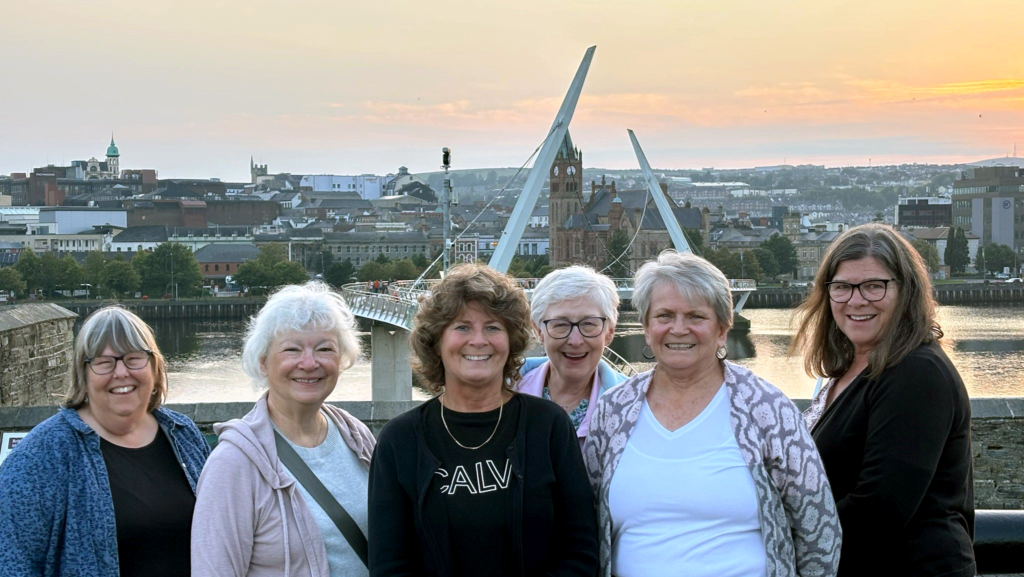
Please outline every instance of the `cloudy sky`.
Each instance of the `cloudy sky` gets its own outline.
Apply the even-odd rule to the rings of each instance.
[[[161,176],[248,180],[249,157],[269,164],[271,172],[355,174],[394,172],[400,164],[415,172],[437,170],[442,145],[452,147],[456,169],[521,165],[544,136],[587,46],[597,44],[597,51],[570,129],[588,167],[635,168],[626,128],[634,129],[655,168],[740,167],[783,163],[841,165],[974,161],[1024,151],[1024,42],[1020,42],[1020,0],[721,0],[582,0],[505,2],[457,0],[177,0],[173,2],[126,0],[5,2],[5,31],[0,37],[0,175],[103,154],[112,131],[121,150],[121,168],[157,168]]]

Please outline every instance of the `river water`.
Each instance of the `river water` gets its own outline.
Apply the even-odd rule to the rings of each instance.
[[[240,361],[245,321],[156,320],[152,324],[160,347],[167,358],[171,402],[183,403],[255,400],[262,393],[253,388],[242,371]],[[983,307],[949,306],[940,308],[938,319],[946,334],[947,352],[959,371],[971,395],[975,397],[1024,396],[1024,307]],[[813,392],[814,380],[803,374],[802,358],[785,356],[794,331],[790,326],[792,311],[787,309],[747,309],[744,314],[751,322],[750,332],[733,331],[729,336],[729,358],[752,369],[755,373],[776,385],[792,398],[807,398]],[[370,396],[370,363],[367,357],[343,373],[330,400],[368,400]],[[644,362],[641,354],[644,344],[641,328],[637,323],[622,322],[611,347],[630,362]],[[414,398],[427,398],[423,392],[414,390]],[[364,346],[369,349],[369,336],[364,334]]]

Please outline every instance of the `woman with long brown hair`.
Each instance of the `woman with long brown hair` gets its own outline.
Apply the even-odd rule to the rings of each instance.
[[[839,576],[901,575],[973,577],[975,566],[972,546],[974,514],[969,399],[962,380],[937,341],[944,335],[936,320],[936,308],[926,267],[915,249],[893,229],[873,223],[849,229],[831,244],[817,273],[812,293],[797,311],[800,321],[790,352],[803,351],[806,372],[826,379],[805,414],[829,478],[844,533]]]

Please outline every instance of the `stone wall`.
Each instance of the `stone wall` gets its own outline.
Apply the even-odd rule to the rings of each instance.
[[[982,398],[972,400],[973,422],[973,447],[976,509],[1005,509],[1024,510],[1024,398]],[[346,410],[367,424],[376,436],[388,420],[418,405],[419,401],[352,401],[331,403]],[[206,434],[212,435],[212,424],[243,416],[252,408],[252,403],[245,402],[227,403],[173,404],[167,406],[192,418]],[[0,432],[30,429],[56,412],[56,407],[0,407]],[[795,401],[802,410],[807,406],[808,400],[803,399]]]
[[[73,325],[78,315],[55,304],[48,303],[19,305],[0,308],[0,407],[11,407],[58,404],[69,383],[73,346]]]

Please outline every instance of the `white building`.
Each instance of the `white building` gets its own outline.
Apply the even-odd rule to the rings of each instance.
[[[356,192],[362,199],[369,200],[381,198],[383,179],[375,175],[344,176],[340,175],[304,175],[299,186],[304,189],[308,188],[314,192]]]
[[[84,252],[96,250],[109,250],[109,245],[113,235],[109,233],[98,233],[96,234],[44,234],[22,235],[0,235],[0,242],[11,243],[18,243],[38,254],[44,252],[54,251],[59,252]]]
[[[39,226],[36,234],[75,234],[90,231],[96,226],[109,225],[127,229],[127,210],[122,208],[111,209],[96,207],[76,207],[61,206],[57,207],[39,207]]]

